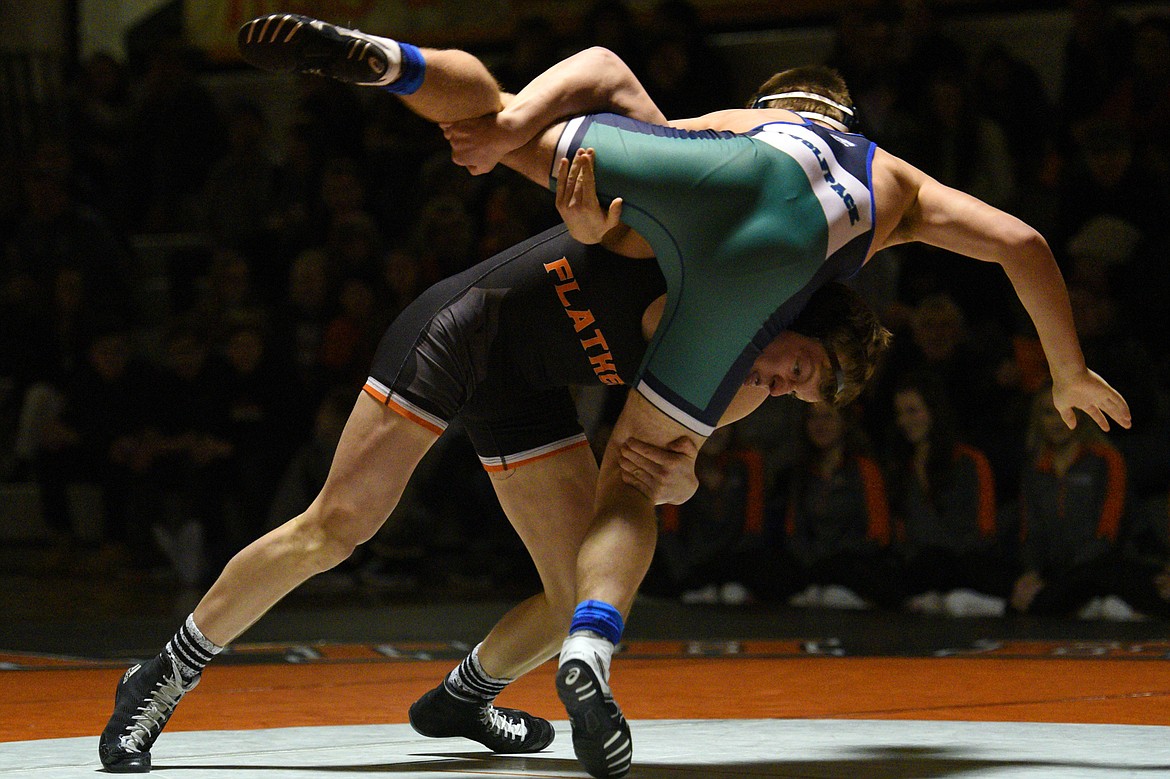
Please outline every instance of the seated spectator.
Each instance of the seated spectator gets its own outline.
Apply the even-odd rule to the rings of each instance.
[[[290,387],[293,383],[287,375],[288,370],[273,359],[267,331],[259,321],[240,320],[227,336],[224,348],[227,365],[224,388],[228,419],[223,435],[231,448],[226,471],[223,532],[220,537],[209,539],[212,566],[222,566],[239,550],[258,537],[263,531],[263,523],[278,479],[288,459],[288,452],[303,440],[302,432],[289,424],[289,409],[300,399],[285,392],[273,392],[273,387]]]
[[[928,374],[909,374],[900,380],[892,400],[897,431],[889,449],[891,502],[894,515],[908,610],[929,613],[945,612],[957,616],[1002,615],[1012,582],[1012,573],[997,531],[994,477],[984,453],[960,440],[953,415],[938,379]]]
[[[1127,520],[1123,523],[1122,550],[1127,575],[1134,585],[1124,598],[1140,613],[1165,618],[1170,610],[1170,493],[1163,494],[1141,500],[1127,515]]]
[[[190,586],[199,585],[210,572],[208,540],[225,538],[224,509],[229,459],[233,448],[228,436],[230,423],[227,389],[228,368],[213,350],[205,331],[196,323],[181,320],[173,325],[165,337],[166,358],[160,378],[153,386],[154,407],[151,425],[136,447],[144,482],[138,498],[145,506],[143,515],[151,518],[150,532],[171,563],[182,584]]]
[[[1100,114],[1127,127],[1134,135],[1137,142],[1137,152],[1143,164],[1156,166],[1165,172],[1168,161],[1164,147],[1165,138],[1170,134],[1170,15],[1163,13],[1144,16],[1133,26],[1133,50],[1124,72],[1111,88],[1100,109]]]
[[[803,458],[786,474],[780,474],[776,498],[771,502],[768,520],[768,536],[787,563],[767,578],[771,582],[792,581],[804,589],[788,601],[794,606],[864,606],[872,603],[896,608],[902,599],[889,551],[891,536],[890,514],[884,477],[878,464],[869,453],[869,443],[856,424],[857,406],[840,409],[821,402],[805,409]]]
[[[119,325],[108,325],[93,333],[85,350],[86,360],[57,387],[49,384],[33,385],[27,409],[37,420],[35,439],[27,441],[32,474],[39,486],[43,516],[56,542],[50,565],[66,567],[95,567],[106,572],[128,572],[146,560],[149,545],[137,528],[131,497],[135,488],[134,449],[146,423],[147,398],[157,374],[147,364],[133,357],[128,333]],[[88,562],[82,558],[75,536],[78,521],[69,495],[71,486],[92,484],[100,488],[102,529],[97,556]]]
[[[1032,614],[1133,619],[1136,605],[1157,608],[1157,598],[1151,596],[1152,572],[1143,577],[1134,575],[1133,564],[1122,555],[1119,540],[1127,494],[1126,465],[1120,453],[1109,443],[1090,420],[1078,412],[1078,425],[1070,430],[1053,405],[1050,389],[1036,395],[1029,426],[1031,461],[1022,478],[1020,500],[1020,566],[1023,572],[1016,580],[1010,601],[1014,610]]]
[[[266,119],[260,107],[247,101],[239,100],[231,104],[226,113],[228,148],[209,170],[199,198],[204,227],[216,242],[248,252],[261,251],[264,247],[263,229],[266,217],[275,208],[275,186],[277,165],[269,156]]]
[[[1075,144],[1073,156],[1062,178],[1059,205],[1060,224],[1053,238],[1054,246],[1064,246],[1089,220],[1102,215],[1110,215],[1131,225],[1146,236],[1164,235],[1166,231],[1165,215],[1170,208],[1170,190],[1162,172],[1140,161],[1134,134],[1109,118],[1093,117],[1075,126],[1072,133]]]
[[[896,339],[874,390],[874,403],[867,406],[872,418],[870,427],[876,437],[880,432],[878,425],[885,425],[884,413],[892,407],[894,393],[903,376],[920,371],[937,377],[949,408],[961,411],[961,417],[953,420],[957,426],[956,435],[985,454],[992,464],[997,480],[1009,484],[1013,482],[1021,464],[1016,455],[1023,443],[1015,432],[1021,427],[1026,411],[1026,401],[1016,385],[1018,381],[1013,370],[1014,358],[1009,341],[971,335],[963,311],[948,293],[935,293],[923,297],[911,311],[908,333]]]

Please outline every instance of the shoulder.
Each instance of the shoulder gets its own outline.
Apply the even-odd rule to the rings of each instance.
[[[687,130],[711,130],[743,133],[748,132],[763,124],[776,121],[798,122],[802,120],[797,115],[785,110],[771,109],[755,109],[742,108],[721,110],[693,118],[671,121],[669,126]]]

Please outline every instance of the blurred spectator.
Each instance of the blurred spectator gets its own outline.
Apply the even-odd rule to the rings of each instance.
[[[130,217],[126,212],[126,139],[131,113],[130,80],[122,62],[106,52],[96,52],[82,62],[76,79],[71,80],[65,108],[65,126],[68,130],[70,147],[75,150],[78,173],[94,187],[86,204],[103,212],[106,217],[124,229]]]
[[[1164,314],[1155,314],[1144,320],[1142,308],[1158,306],[1152,299],[1165,300],[1167,272],[1154,262],[1137,260],[1138,249],[1145,244],[1135,227],[1111,215],[1092,218],[1070,241],[1067,249],[1070,267],[1069,295],[1076,326],[1087,362],[1125,396],[1137,424],[1128,430],[1117,428],[1110,430],[1110,441],[1121,450],[1129,466],[1129,482],[1133,490],[1143,497],[1163,490],[1170,479],[1170,440],[1167,436],[1167,386],[1164,360],[1159,362],[1164,344],[1151,338],[1166,327]],[[1123,298],[1117,290],[1126,290]]]
[[[1134,601],[1145,602],[1144,596],[1133,597],[1139,585],[1150,587],[1150,579],[1140,582],[1131,576],[1118,544],[1127,497],[1126,466],[1121,454],[1104,439],[1096,425],[1079,411],[1076,428],[1069,429],[1052,403],[1051,390],[1044,390],[1035,397],[1029,428],[1031,460],[1021,482],[1020,509],[1020,575],[1014,586],[1010,603],[1015,610],[1035,614],[1099,616],[1115,619],[1132,619]]]
[[[932,0],[895,0],[887,4],[893,9],[894,23],[891,32],[892,56],[897,58],[899,101],[903,106],[915,106],[934,100],[930,93],[935,89],[931,83],[941,77],[950,80],[967,70],[968,52],[962,44],[944,31],[937,3]]]
[[[642,73],[644,36],[626,0],[595,0],[582,17],[579,39],[574,47],[578,50],[593,46],[600,46],[615,52],[637,75]]]
[[[1013,162],[1017,193],[1025,200],[1031,196],[1038,182],[1046,155],[1051,149],[1054,119],[1052,107],[1041,78],[1034,68],[1001,43],[993,43],[984,48],[973,67],[971,96],[975,110],[995,123],[1002,133]],[[1035,211],[1039,205],[1029,205],[1028,211]]]
[[[440,195],[427,198],[417,221],[409,243],[410,249],[422,259],[424,282],[428,286],[471,266],[475,259],[475,226],[464,203],[452,195]]]
[[[128,174],[131,188],[130,212],[138,217],[132,224],[135,230],[146,232],[184,232],[198,228],[198,199],[210,170],[225,148],[225,134],[217,104],[197,77],[194,51],[177,41],[158,41],[151,47],[145,75],[139,83],[141,90],[135,97],[129,132]]]
[[[321,354],[321,365],[325,369],[328,383],[352,387],[360,389],[368,375],[368,370],[386,323],[382,312],[375,309],[376,298],[372,284],[363,278],[350,276],[342,281],[339,297],[339,310],[324,330]]]
[[[1133,29],[1133,49],[1128,66],[1117,82],[1112,84],[1099,114],[1126,127],[1134,136],[1139,164],[1152,167],[1165,176],[1170,170],[1170,161],[1165,150],[1165,139],[1170,136],[1170,15],[1148,15],[1139,20]]]
[[[1059,105],[1062,126],[1068,127],[1098,111],[1105,97],[1110,94],[1122,76],[1129,60],[1132,44],[1132,30],[1130,24],[1104,0],[1069,0],[1068,6],[1072,13],[1072,27],[1064,47]]]
[[[229,336],[241,323],[250,322],[268,323],[269,309],[255,293],[252,282],[252,266],[246,256],[237,250],[223,246],[218,246],[213,249],[208,273],[200,283],[200,294],[192,307],[185,315],[198,320],[214,348],[221,348],[226,345]]]
[[[918,126],[920,130],[916,143],[905,151],[905,158],[944,184],[963,190],[998,208],[1008,208],[1014,199],[1016,165],[1010,153],[1005,135],[999,125],[979,112],[964,71],[959,64],[949,67],[938,67],[923,76],[922,95],[914,104],[919,107]]]
[[[1074,155],[1063,176],[1060,195],[1060,226],[1052,241],[1055,247],[1061,247],[1093,218],[1106,215],[1125,221],[1149,237],[1167,235],[1166,214],[1170,209],[1170,188],[1163,173],[1137,163],[1134,137],[1130,131],[1110,120],[1095,118],[1079,123],[1072,132],[1075,142]]]
[[[858,409],[854,406],[840,409],[821,403],[806,407],[802,458],[789,472],[781,474],[768,516],[769,536],[775,548],[786,551],[784,563],[769,571],[769,580],[777,583],[795,580],[796,586],[775,594],[782,596],[801,589],[789,602],[801,606],[862,606],[872,603],[895,609],[902,602],[897,572],[889,553],[891,537],[890,512],[884,477],[877,462],[870,456],[868,442],[856,422]]]
[[[226,364],[213,350],[206,334],[196,322],[180,321],[171,326],[165,338],[166,358],[160,378],[153,387],[157,401],[152,429],[140,444],[139,453],[151,490],[142,496],[152,503],[150,531],[184,585],[199,586],[212,571],[209,562],[209,541],[219,542],[226,537],[224,505],[229,459],[232,455]]]
[[[225,340],[226,371],[224,391],[226,403],[227,423],[222,436],[231,448],[227,463],[224,530],[223,537],[209,539],[210,563],[217,569],[238,551],[260,535],[264,528],[272,496],[291,449],[303,440],[302,431],[289,428],[287,409],[290,399],[288,393],[273,389],[288,387],[290,383],[285,370],[274,359],[268,344],[267,332],[259,320],[238,320]]]
[[[383,269],[378,290],[380,304],[383,308],[383,313],[386,320],[391,321],[424,290],[422,262],[418,255],[399,247],[387,253],[383,260]]]
[[[305,75],[299,77],[298,84],[300,91],[297,107],[297,118],[312,128],[310,133],[320,145],[320,150],[326,158],[356,158],[361,156],[366,119],[361,98],[358,90],[351,86],[331,79]]]
[[[891,502],[897,530],[897,548],[903,558],[903,581],[909,610],[925,613],[944,612],[956,616],[1001,615],[1011,588],[1012,572],[997,528],[994,477],[984,453],[960,441],[953,411],[936,376],[921,373],[904,376],[899,382],[892,401],[897,432],[889,448]]]
[[[898,47],[893,39],[897,18],[888,5],[880,3],[869,4],[845,4],[840,7],[834,29],[833,47],[826,64],[838,70],[845,80],[867,134],[890,148],[895,153],[900,153],[896,139],[898,135],[899,113],[903,108],[898,93]]]
[[[383,238],[375,220],[365,210],[356,209],[336,213],[329,227],[325,247],[329,260],[331,273],[336,280],[351,277],[373,280],[378,276],[381,268],[383,251]]]
[[[507,52],[492,64],[491,70],[504,91],[515,93],[562,58],[563,41],[550,20],[546,16],[533,15],[523,17],[516,22],[509,37]]]
[[[274,311],[273,340],[275,358],[290,371],[293,385],[290,391],[293,396],[303,399],[307,405],[299,407],[294,417],[302,426],[308,424],[312,417],[313,410],[325,390],[327,379],[325,367],[322,361],[326,329],[336,310],[336,295],[328,273],[328,262],[324,251],[311,249],[300,253],[292,263],[287,282],[287,293]]]
[[[248,253],[260,252],[264,244],[263,231],[267,215],[273,211],[276,166],[269,153],[267,124],[263,113],[257,105],[241,100],[231,104],[226,113],[228,148],[209,170],[202,194],[202,208],[206,228],[215,242]]]
[[[264,221],[266,239],[272,246],[271,255],[279,260],[289,258],[320,240],[318,225],[310,219],[310,215],[317,213],[321,189],[321,178],[325,160],[325,144],[317,127],[304,121],[294,124],[289,130],[284,153],[275,170],[273,205]]]
[[[388,243],[396,243],[405,239],[421,205],[415,184],[419,181],[424,161],[436,154],[449,155],[449,150],[441,134],[436,127],[410,111],[400,99],[388,93],[377,93],[368,102],[368,120],[364,133],[364,167],[369,184],[369,211],[376,220]],[[528,184],[529,188],[547,200],[547,194]]]
[[[560,219],[548,196],[511,171],[502,171],[488,192],[483,208],[477,254],[479,259],[485,259],[559,223]]]
[[[21,210],[12,230],[3,235],[0,257],[0,373],[9,379],[14,397],[21,397],[31,381],[48,378],[58,380],[81,362],[83,343],[91,323],[111,317],[132,322],[134,307],[131,300],[135,263],[125,237],[99,213],[77,202],[73,187],[73,163],[70,151],[58,138],[43,139],[22,171]]]
[[[696,7],[686,0],[664,0],[654,6],[649,28],[651,33],[645,49],[642,81],[648,93],[666,117],[673,119],[700,116],[713,111],[728,108],[736,102],[732,94],[730,72],[721,54],[709,46]]]
[[[1170,495],[1165,490],[1159,495],[1142,500],[1129,512],[1123,528],[1123,563],[1122,574],[1131,580],[1132,586],[1127,589],[1124,598],[1140,614],[1164,617],[1170,615]]]
[[[883,411],[892,407],[895,390],[907,374],[928,372],[939,380],[949,408],[954,409],[958,435],[990,457],[998,475],[1013,483],[1020,464],[1017,453],[1022,444],[1022,434],[1013,422],[1024,406],[1016,375],[1011,369],[1013,354],[1007,340],[987,337],[976,340],[970,336],[964,314],[951,296],[940,293],[924,296],[909,314],[909,332],[899,333],[872,391],[874,402],[867,407],[870,429],[880,435]]]
[[[132,353],[129,336],[123,327],[113,322],[90,334],[84,364],[78,367],[58,389],[46,384],[36,385],[29,401],[37,422],[23,446],[30,457],[31,473],[40,487],[42,512],[56,545],[55,562],[74,568],[95,565],[104,572],[130,570],[146,564],[150,545],[135,511],[133,496],[137,485],[134,464],[136,444],[148,421],[149,396],[156,384],[157,371]],[[87,563],[75,543],[75,532],[79,524],[71,494],[72,485],[91,484],[100,488],[102,529],[97,556]]]
[[[316,410],[309,439],[295,450],[279,479],[267,512],[265,530],[274,528],[303,512],[322,488],[328,475],[337,445],[354,404],[357,394],[351,387],[336,387],[326,392]]]

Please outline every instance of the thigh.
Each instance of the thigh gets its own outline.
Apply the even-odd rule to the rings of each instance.
[[[394,411],[367,392],[361,392],[344,429],[325,483],[308,513],[324,524],[343,523],[344,527],[335,529],[353,537],[357,544],[373,536],[394,509],[418,463],[439,436],[436,432]]]
[[[594,454],[587,445],[562,450],[552,455],[516,468],[492,473],[492,482],[502,508],[530,554],[551,602],[572,601],[576,593],[575,572],[578,552],[591,520],[598,470]]]

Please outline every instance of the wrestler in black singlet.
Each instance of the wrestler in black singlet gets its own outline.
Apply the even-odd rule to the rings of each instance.
[[[485,467],[492,471],[512,467],[586,442],[569,389],[570,385],[622,384],[633,380],[647,347],[640,327],[646,306],[665,292],[665,283],[655,261],[621,257],[599,247],[579,244],[560,225],[431,287],[403,311],[383,336],[364,390],[394,410],[439,434],[458,413]]]

